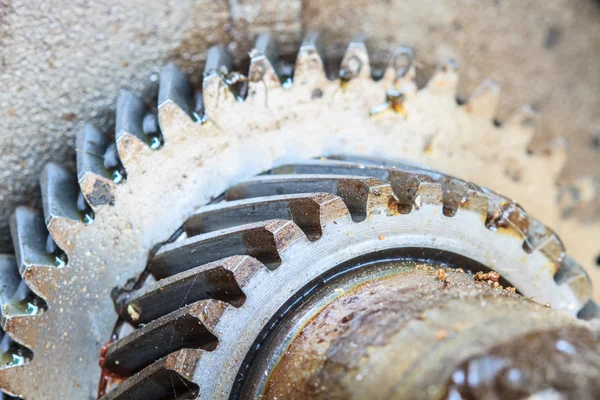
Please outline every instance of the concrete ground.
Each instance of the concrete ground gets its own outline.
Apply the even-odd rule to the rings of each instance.
[[[531,147],[538,149],[554,137],[563,136],[568,140],[571,156],[562,178],[565,182],[586,174],[600,178],[600,2],[593,0],[555,0],[542,2],[529,0],[456,0],[434,1],[385,0],[278,1],[227,0],[101,1],[47,1],[0,0],[0,252],[9,250],[8,217],[19,203],[39,206],[38,173],[47,161],[57,161],[74,169],[74,135],[87,120],[108,131],[113,121],[114,102],[120,88],[124,87],[147,96],[154,90],[160,68],[168,59],[178,62],[196,82],[207,46],[226,42],[238,61],[242,62],[256,32],[271,30],[282,40],[282,53],[293,54],[305,29],[321,29],[328,43],[327,54],[338,59],[353,35],[365,33],[375,63],[381,63],[394,44],[414,45],[422,74],[425,78],[439,59],[452,56],[461,64],[460,96],[465,97],[487,76],[497,80],[504,86],[499,118],[526,102],[533,104],[541,113],[541,127]]]

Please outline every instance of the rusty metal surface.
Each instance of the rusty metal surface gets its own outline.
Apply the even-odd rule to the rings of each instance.
[[[286,324],[272,340],[281,342],[275,346],[269,345],[259,356],[256,371],[244,386],[245,398],[286,399],[323,398],[329,399],[452,398],[459,392],[464,398],[525,397],[551,387],[569,398],[593,398],[600,390],[594,378],[599,367],[597,329],[564,318],[554,311],[515,294],[493,282],[478,282],[463,271],[419,264],[394,275],[370,280],[350,288],[335,284],[323,293],[311,297],[293,316],[298,322]]]
[[[36,356],[16,368],[0,369],[0,382],[5,390],[35,398],[50,392],[74,398],[96,395],[100,368],[96,361],[102,344],[109,339],[117,314],[110,295],[114,288],[124,287],[143,272],[153,248],[168,239],[195,210],[243,180],[226,198],[238,198],[264,194],[297,193],[302,175],[249,178],[279,164],[340,152],[357,155],[423,161],[463,177],[484,178],[477,174],[498,152],[484,149],[507,145],[506,156],[485,171],[495,188],[521,194],[519,184],[506,175],[503,166],[517,162],[528,165],[521,179],[533,187],[524,201],[534,205],[535,212],[561,225],[552,195],[555,175],[560,169],[563,157],[560,152],[531,155],[523,147],[532,131],[520,113],[499,127],[492,123],[498,90],[477,91],[464,106],[454,101],[458,74],[451,61],[442,65],[424,88],[416,91],[413,66],[398,73],[394,62],[380,81],[371,80],[364,43],[354,41],[340,67],[355,71],[352,79],[327,80],[311,34],[298,54],[298,71],[291,85],[266,85],[258,77],[272,78],[273,63],[258,50],[252,53],[246,99],[240,102],[229,82],[227,54],[217,48],[204,76],[200,114],[189,114],[194,107],[188,96],[192,91],[183,74],[171,65],[162,70],[157,116],[132,94],[123,91],[118,102],[115,132],[119,162],[104,163],[105,172],[125,171],[114,186],[114,204],[94,202],[95,186],[82,184],[82,176],[97,181],[106,175],[92,170],[99,167],[83,159],[78,163],[89,172],[78,177],[51,163],[43,172],[42,187],[45,229],[31,229],[41,217],[29,208],[15,214],[13,230],[19,270],[36,295],[48,301],[48,308],[24,317],[7,332],[16,342],[28,345]],[[186,380],[203,378],[203,395],[226,394],[242,357],[267,318],[299,287],[317,273],[355,255],[396,246],[431,246],[464,255],[496,269],[512,281],[518,281],[520,290],[572,315],[581,314],[592,296],[588,277],[576,263],[565,263],[564,249],[552,231],[530,218],[528,225],[486,226],[485,221],[511,221],[511,213],[505,218],[495,218],[508,210],[497,207],[507,199],[465,182],[455,194],[455,185],[424,173],[413,176],[414,169],[399,173],[400,191],[412,193],[407,215],[400,212],[392,184],[367,176],[343,175],[318,188],[337,197],[304,211],[322,214],[309,219],[322,223],[322,238],[311,242],[293,220],[273,220],[190,237],[166,245],[149,266],[158,279],[220,258],[244,254],[264,259],[271,269],[244,261],[239,268],[248,279],[239,285],[247,301],[237,309],[215,299],[203,300],[202,315],[219,342],[215,350],[194,359],[195,372],[185,371]],[[118,387],[124,397],[143,382],[151,382],[166,369],[152,364]],[[267,302],[251,293],[263,293],[265,278],[272,280],[268,290],[277,290]],[[402,105],[386,101],[389,87],[401,91]],[[144,120],[158,118],[161,136]],[[461,151],[483,143],[490,145],[477,152]],[[570,269],[564,280],[556,278],[564,267]],[[95,138],[89,131],[82,131],[83,141]],[[78,182],[80,190],[62,190],[63,183],[75,188]],[[469,143],[457,139],[469,131]],[[464,202],[443,201],[460,195]],[[455,163],[454,155],[465,159],[462,165]],[[159,362],[170,366],[171,355]],[[432,141],[430,132],[443,132]],[[449,213],[444,207],[459,207]]]

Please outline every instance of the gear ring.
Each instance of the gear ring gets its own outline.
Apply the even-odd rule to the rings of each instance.
[[[29,288],[49,305],[45,312],[34,315],[3,313],[3,328],[13,340],[33,351],[35,358],[25,365],[0,370],[0,382],[6,391],[34,398],[49,392],[75,397],[95,392],[99,367],[89,361],[96,357],[116,318],[108,292],[113,288],[125,286],[127,279],[142,272],[150,249],[164,241],[196,208],[240,181],[279,164],[333,153],[374,155],[397,158],[443,148],[432,122],[435,118],[418,117],[427,109],[440,113],[457,110],[454,98],[456,71],[452,64],[443,65],[424,90],[416,92],[413,68],[399,79],[389,70],[381,81],[373,82],[364,44],[354,42],[343,60],[362,60],[362,66],[352,79],[329,83],[324,76],[315,35],[309,35],[298,56],[294,78],[299,85],[288,92],[280,84],[274,66],[273,41],[260,37],[251,61],[247,97],[243,106],[239,106],[225,76],[231,64],[223,48],[215,47],[209,51],[201,101],[197,101],[194,110],[190,110],[190,89],[182,74],[172,66],[166,67],[161,77],[158,118],[162,136],[158,135],[140,100],[125,91],[119,98],[116,135],[117,162],[107,162],[98,157],[109,146],[97,131],[88,126],[78,142],[78,179],[59,167],[49,164],[43,175],[44,218],[32,210],[21,208],[14,214],[12,230],[20,273]],[[541,227],[527,232],[534,243],[547,245],[557,270],[561,265],[565,281],[584,287],[569,303],[588,314],[595,312],[584,272],[569,262],[564,263],[562,246],[552,233]],[[498,88],[488,84],[455,117],[456,130],[478,131],[472,127],[494,128],[491,122]],[[556,156],[544,156],[531,163],[537,169],[558,168]],[[396,143],[399,137],[396,125],[400,122],[405,140],[399,148],[380,149],[381,143]],[[49,378],[41,389],[31,384],[42,371]],[[385,107],[379,106],[389,84],[395,88],[393,96],[388,93]],[[90,332],[77,337],[72,334],[81,325],[88,327]],[[520,129],[519,117],[502,129]],[[315,102],[327,106],[328,116],[324,118]],[[46,243],[46,226],[56,245]],[[443,198],[443,189],[433,184],[431,189]],[[157,187],[156,182],[170,182],[170,188]],[[123,175],[119,162],[126,173],[126,183],[118,184]],[[65,312],[66,307],[84,311],[80,313]],[[256,119],[266,108],[267,118]],[[68,366],[73,372],[57,367],[47,365]],[[72,286],[81,286],[81,291],[73,292]],[[78,201],[79,189],[85,201]],[[47,338],[62,338],[53,343]],[[391,111],[378,116],[383,109]],[[177,159],[178,166],[168,162]]]

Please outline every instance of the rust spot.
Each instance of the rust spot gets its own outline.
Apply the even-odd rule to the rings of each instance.
[[[71,113],[66,113],[61,115],[61,119],[68,122],[71,122],[77,119],[77,117],[78,117],[76,113],[70,112]]]

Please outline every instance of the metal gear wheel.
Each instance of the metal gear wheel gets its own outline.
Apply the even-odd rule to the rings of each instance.
[[[581,227],[577,221],[563,219],[555,202],[559,192],[553,183],[565,159],[559,147],[542,154],[527,154],[526,147],[533,133],[531,111],[525,107],[503,124],[493,122],[500,89],[491,81],[484,83],[465,104],[456,104],[457,67],[452,61],[441,66],[424,88],[417,90],[411,50],[401,47],[378,79],[374,80],[364,42],[352,41],[342,61],[338,79],[327,79],[317,33],[307,34],[292,68],[279,60],[276,43],[268,34],[258,35],[247,76],[232,71],[231,58],[220,45],[209,49],[201,90],[194,91],[176,66],[166,65],[161,74],[156,108],[123,90],[117,104],[114,143],[89,124],[77,139],[77,175],[51,163],[41,176],[44,213],[25,207],[17,209],[10,224],[16,255],[0,257],[2,272],[2,320],[5,366],[0,371],[0,387],[7,393],[28,398],[162,398],[223,398],[242,387],[235,380],[269,321],[314,280],[375,253],[382,260],[397,250],[413,260],[436,259],[442,266],[468,264],[474,270],[493,270],[523,295],[586,320],[598,316],[589,276],[566,252],[557,235],[509,198],[517,198],[542,220],[554,226],[584,265],[593,265],[598,223]],[[485,184],[510,197],[502,197],[480,186]],[[571,318],[564,323],[579,327],[580,322]],[[444,175],[412,163],[448,173]]]

